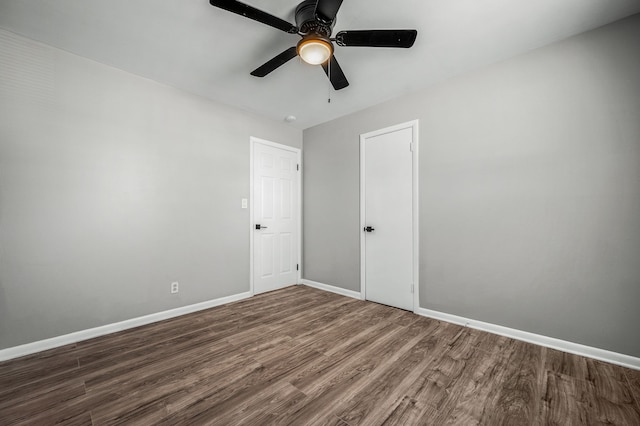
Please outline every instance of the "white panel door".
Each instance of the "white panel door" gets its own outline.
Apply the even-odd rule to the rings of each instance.
[[[297,283],[298,245],[298,174],[297,165],[298,153],[266,144],[255,142],[253,146],[253,229],[254,235],[253,252],[253,273],[254,293],[260,293],[277,289]]]
[[[410,126],[398,130],[371,136],[364,136],[361,145],[364,160],[363,187],[364,204],[363,225],[364,244],[363,281],[365,299],[407,310],[413,310],[413,163],[412,151],[413,132]]]

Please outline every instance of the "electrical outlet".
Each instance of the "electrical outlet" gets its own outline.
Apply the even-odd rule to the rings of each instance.
[[[179,292],[179,283],[177,282],[173,282],[171,284],[170,291],[173,295],[174,294]]]

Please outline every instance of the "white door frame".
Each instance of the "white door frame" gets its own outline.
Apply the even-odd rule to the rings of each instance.
[[[366,225],[365,220],[366,201],[365,190],[366,185],[365,172],[365,139],[409,128],[412,128],[412,181],[413,185],[412,192],[412,203],[413,253],[412,259],[413,279],[413,312],[417,313],[420,304],[419,291],[419,241],[420,237],[419,230],[419,157],[419,120],[415,120],[403,123],[360,135],[360,254],[361,262],[360,266],[361,286],[360,298],[364,300],[366,296],[366,264],[365,237],[363,229]]]
[[[297,184],[298,188],[298,204],[295,212],[297,216],[298,226],[298,239],[297,243],[298,247],[297,254],[299,267],[297,271],[297,283],[300,283],[302,272],[301,254],[302,250],[302,225],[301,221],[302,201],[302,193],[301,170],[302,166],[301,159],[301,149],[281,144],[250,136],[250,175],[249,179],[250,183],[249,214],[250,244],[250,266],[249,270],[250,282],[250,292],[251,296],[255,295],[254,284],[254,238],[255,234],[254,229],[254,208],[253,204],[254,194],[254,146],[257,143],[293,152],[297,154],[298,174]]]

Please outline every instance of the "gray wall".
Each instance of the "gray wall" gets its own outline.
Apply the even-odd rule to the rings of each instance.
[[[249,211],[241,209],[241,198],[249,198],[249,135],[300,147],[303,133],[287,125],[266,120],[94,62],[0,31],[0,349],[242,292],[249,291]],[[171,281],[180,281],[180,294],[169,294]]]
[[[630,18],[452,80],[437,86],[304,131],[304,278],[359,291],[359,134],[415,119],[420,119],[420,299],[423,307],[640,357],[640,340],[638,336],[640,289],[640,14]]]

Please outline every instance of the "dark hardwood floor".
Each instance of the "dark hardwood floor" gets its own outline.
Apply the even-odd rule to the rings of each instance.
[[[601,424],[640,425],[640,372],[420,316],[397,309],[300,286],[295,286],[235,303],[21,358],[0,363],[0,424],[68,424],[269,425],[273,424],[314,425],[367,425],[390,424],[417,425],[472,424],[495,425]]]

